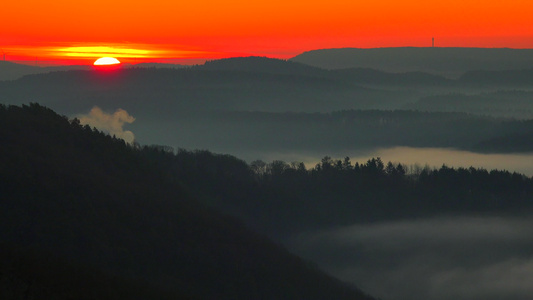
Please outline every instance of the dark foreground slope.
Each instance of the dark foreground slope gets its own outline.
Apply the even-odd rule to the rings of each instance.
[[[71,262],[40,251],[33,251],[0,242],[0,296],[2,300],[29,299],[48,299],[52,300],[73,299],[158,299],[162,300],[193,299],[180,293],[159,289],[144,281],[129,280],[108,274],[100,270]]]
[[[47,268],[49,274],[62,274],[57,276],[34,276],[28,281],[25,276],[35,272],[26,272],[11,264],[13,252],[1,253],[0,298],[4,299],[15,293],[12,298],[37,297],[38,289],[32,291],[32,286],[60,291],[49,297],[55,299],[106,298],[131,299],[130,295],[119,288],[100,288],[103,294],[93,297],[85,295],[82,288],[61,294],[66,277],[73,273],[71,266],[83,266],[83,270],[97,270],[87,276],[103,278],[110,276],[129,282],[146,282],[148,286],[174,298],[227,299],[371,299],[358,291],[326,275],[259,235],[248,230],[238,221],[205,208],[195,201],[185,185],[172,178],[142,155],[142,151],[128,146],[121,140],[110,137],[62,117],[39,105],[0,108],[0,188],[2,192],[0,215],[0,238],[6,247],[28,251],[18,256],[24,266],[28,258],[37,257],[37,268]],[[21,289],[12,290],[7,282],[20,282]],[[84,286],[82,278],[72,285]],[[95,280],[95,286],[103,281]]]

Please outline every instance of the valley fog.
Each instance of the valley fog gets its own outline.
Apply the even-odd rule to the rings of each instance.
[[[0,103],[13,104],[35,103],[20,108],[6,107],[2,140],[9,143],[1,148],[6,166],[0,183],[12,198],[2,219],[14,246],[22,240],[41,253],[51,241],[52,250],[75,257],[87,257],[85,263],[99,262],[98,269],[116,268],[117,274],[163,284],[180,292],[191,290],[194,298],[269,299],[294,299],[297,294],[302,299],[368,299],[357,290],[347,291],[345,285],[309,280],[304,269],[323,270],[375,297],[386,300],[423,299],[433,300],[530,299],[533,294],[533,222],[526,217],[532,214],[533,179],[503,172],[486,173],[473,170],[451,170],[440,166],[505,170],[533,177],[533,119],[531,53],[506,50],[412,48],[379,50],[359,61],[371,64],[341,62],[342,69],[320,64],[314,54],[331,58],[354,55],[354,49],[304,55],[289,61],[262,57],[228,58],[184,68],[135,67],[107,73],[75,70],[17,77],[29,69],[0,83]],[[304,259],[303,269],[294,268],[283,253],[270,249],[267,241],[255,243],[257,235],[265,235]],[[249,234],[224,216],[231,215],[259,233]],[[383,60],[382,50],[396,55],[399,66]],[[77,120],[67,121],[45,107]],[[425,166],[439,170],[420,173]],[[291,162],[303,162],[308,170]]]
[[[451,299],[463,300],[482,299],[488,300],[495,299],[520,300],[529,299],[533,293],[531,283],[533,279],[533,221],[523,217],[463,216],[401,221],[349,226],[316,232],[310,232],[293,237],[288,243],[290,249],[302,256],[315,262],[330,273],[348,282],[355,283],[364,290],[380,298],[391,300],[416,299],[438,300]]]
[[[467,216],[447,217],[357,225],[301,234],[290,239],[286,243],[292,251],[312,261],[331,274],[353,284],[379,298],[390,300],[425,299],[429,300],[466,299],[492,300],[498,299],[521,300],[530,299],[533,289],[530,284],[533,278],[533,222],[525,217]],[[527,176],[533,176],[533,162],[531,153],[511,154],[483,154],[452,149],[434,148],[395,147],[363,151],[340,151],[327,154],[338,159],[349,156],[352,162],[363,163],[373,157],[381,157],[383,161],[400,162],[404,164],[439,168],[444,164],[450,167],[469,167],[504,170],[521,173]],[[322,157],[315,153],[276,153],[263,155],[267,161],[281,158],[287,161],[303,160],[308,168],[314,167]]]
[[[237,157],[243,158],[249,161],[259,159],[269,162],[273,160],[282,160],[287,162],[298,161],[304,162],[308,168],[314,167],[326,155],[330,156],[337,159],[341,159],[348,156],[354,164],[356,162],[363,163],[373,157],[379,157],[386,162],[390,161],[410,165],[417,165],[423,168],[426,164],[430,167],[440,168],[444,164],[450,167],[466,167],[483,168],[489,170],[495,169],[521,173],[527,176],[533,176],[533,153],[501,154],[484,154],[452,149],[435,148],[394,147],[370,150],[344,151],[334,151],[322,154],[314,152],[285,153],[281,152],[269,153],[236,153]]]

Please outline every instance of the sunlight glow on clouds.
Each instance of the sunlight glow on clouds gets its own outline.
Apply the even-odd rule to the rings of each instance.
[[[156,44],[134,43],[66,43],[53,43],[53,45],[15,45],[2,47],[2,49],[7,55],[7,60],[17,62],[30,61],[33,65],[37,60],[40,65],[47,62],[55,62],[61,64],[73,64],[90,65],[96,59],[102,57],[113,57],[120,58],[121,62],[135,64],[141,62],[162,62],[171,59],[180,59],[185,60],[199,58],[203,58],[202,62],[208,59],[240,55],[243,53],[225,53],[207,50],[201,50],[193,47],[176,44]]]
[[[110,56],[115,57],[143,57],[141,58],[149,57],[153,51],[141,49],[135,49],[118,47],[100,46],[76,46],[72,47],[59,48],[55,50],[65,56],[80,57]]]
[[[497,47],[528,48],[532,47],[533,28],[531,14],[533,2],[529,0],[502,1],[498,0],[438,0],[422,2],[418,0],[340,1],[292,1],[270,0],[247,1],[241,0],[223,1],[213,0],[191,1],[158,1],[156,5],[147,5],[142,2],[119,0],[115,1],[93,0],[89,2],[60,0],[54,1],[27,0],[23,1],[4,1],[0,10],[2,47],[12,49],[17,46],[34,47],[36,51],[41,47],[55,47],[57,43],[77,43],[81,46],[102,45],[113,43],[154,45],[147,50],[157,49],[157,44],[175,45],[174,49],[199,51],[189,53],[185,57],[206,58],[203,51],[218,53],[217,58],[228,57],[244,52],[250,55],[269,55],[287,58],[308,50],[324,48],[356,47],[361,48],[414,46],[428,48],[431,44],[431,38],[435,36],[438,47]],[[41,49],[30,54],[10,51],[10,59],[52,59]],[[96,16],[90,7],[105,7]],[[184,58],[178,53],[165,58]],[[114,53],[105,53],[106,56],[122,57]],[[147,53],[135,53],[136,57],[142,58]],[[83,51],[71,51],[78,54],[88,53]]]

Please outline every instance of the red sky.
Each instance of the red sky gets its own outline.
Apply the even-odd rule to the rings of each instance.
[[[153,1],[97,0],[55,1],[27,0],[23,1],[2,1],[0,15],[0,47],[6,53],[6,59],[46,64],[53,63],[90,63],[100,56],[114,56],[125,62],[197,62],[201,60],[233,56],[254,55],[288,58],[308,50],[323,48],[356,47],[360,48],[410,46],[431,46],[431,36],[436,39],[436,46],[533,48],[533,0],[442,0],[432,1],[406,0],[342,1],[338,0],[322,1],[237,0]]]

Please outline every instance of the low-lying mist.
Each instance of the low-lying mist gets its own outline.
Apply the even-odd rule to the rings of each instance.
[[[231,153],[248,161],[259,159],[269,162],[275,160],[282,160],[287,162],[298,161],[304,162],[308,168],[314,167],[326,155],[339,159],[349,156],[353,163],[357,162],[362,163],[373,157],[379,157],[386,162],[390,161],[410,165],[418,165],[422,167],[426,166],[440,168],[443,164],[452,167],[467,167],[483,168],[489,170],[495,169],[521,173],[528,176],[533,176],[533,153],[501,154],[484,154],[454,149],[436,148],[395,147],[391,148],[384,148],[369,150],[356,150],[334,151],[327,153],[319,153],[315,151],[295,152],[253,152],[247,153],[243,152]]]
[[[374,156],[379,156],[385,161],[399,162],[403,164],[418,164],[423,165],[427,164],[431,167],[440,167],[444,164],[451,167],[468,167],[483,168],[489,170],[495,169],[502,170],[507,170],[511,172],[518,172],[529,176],[533,176],[533,153],[507,154],[484,154],[452,149],[434,148],[395,147],[391,148],[379,149],[369,155]],[[351,161],[367,161],[369,154],[361,156],[355,155]]]
[[[356,284],[362,289],[375,296],[390,300],[413,299],[441,300],[448,299],[465,300],[480,299],[501,299],[514,300],[529,299],[533,293],[533,221],[523,217],[497,217],[466,216],[402,221],[352,226],[317,232],[309,232],[292,238],[287,244],[293,251],[315,262],[322,268],[344,280]]]

